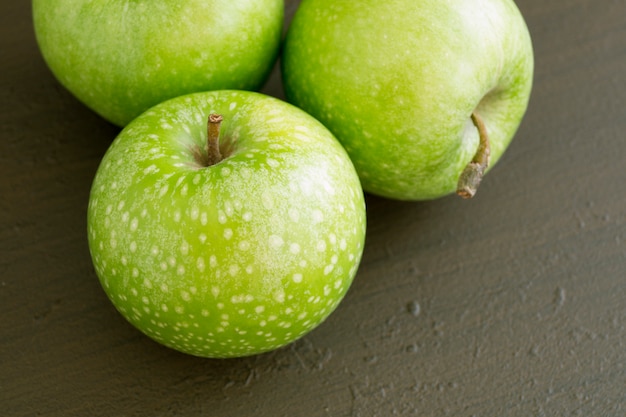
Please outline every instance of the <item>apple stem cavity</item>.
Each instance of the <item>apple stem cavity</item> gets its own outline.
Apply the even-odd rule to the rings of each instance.
[[[223,116],[219,114],[210,114],[208,118],[207,132],[207,147],[206,151],[207,153],[206,166],[211,166],[217,164],[223,159],[220,150],[220,131],[221,123],[223,120]]]
[[[207,138],[204,146],[200,146],[196,145],[192,151],[195,162],[194,166],[197,168],[205,168],[219,163],[227,157],[230,153],[231,149],[226,149],[226,154],[222,153],[220,137],[220,128],[223,120],[223,116],[219,114],[211,114],[208,116],[207,129]]]
[[[479,143],[478,148],[473,158],[460,175],[457,186],[457,194],[463,198],[468,199],[473,197],[476,193],[479,185],[489,164],[489,159],[491,151],[489,139],[486,127],[481,117],[476,112],[472,112],[471,118],[479,133]]]

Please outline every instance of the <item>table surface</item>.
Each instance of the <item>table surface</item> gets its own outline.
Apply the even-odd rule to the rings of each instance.
[[[453,196],[429,202],[408,203],[367,196],[368,229],[363,261],[352,287],[338,309],[316,330],[288,347],[262,355],[240,359],[210,360],[184,355],[154,343],[127,324],[108,301],[94,273],[87,246],[85,217],[90,185],[100,160],[119,130],[87,110],[56,82],[41,58],[34,39],[29,1],[2,1],[0,19],[0,407],[2,416],[467,416],[624,416],[626,412],[626,103],[626,3],[622,0],[517,0],[533,37],[536,57],[535,84],[527,116],[509,150],[485,180],[477,197],[469,202]],[[283,98],[277,70],[263,91]],[[291,16],[299,2],[287,3],[287,16]]]

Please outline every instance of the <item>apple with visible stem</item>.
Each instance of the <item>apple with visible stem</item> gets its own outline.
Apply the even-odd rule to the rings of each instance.
[[[282,60],[283,77],[287,100],[307,111],[327,126],[345,147],[353,161],[366,191],[386,197],[404,200],[424,200],[438,198],[456,192],[465,197],[473,196],[485,172],[498,161],[514,136],[527,109],[533,77],[533,53],[530,35],[522,15],[512,0],[389,0],[384,2],[375,0],[304,0],[297,11],[287,33]]]
[[[102,285],[113,304],[129,322],[156,341],[183,352],[204,357],[230,357],[250,355],[275,349],[294,341],[320,324],[337,306],[346,293],[358,269],[364,245],[366,222],[364,196],[356,171],[343,147],[321,123],[297,108],[281,100],[258,93],[239,91],[216,91],[187,95],[161,103],[135,119],[119,134],[103,158],[92,185],[88,210],[88,240],[93,263]]]
[[[259,90],[269,75],[278,55],[283,24],[284,0],[160,0],[144,1],[122,0],[113,1],[97,0],[32,0],[32,11],[36,38],[43,56],[56,78],[83,103],[109,121],[121,127],[147,109],[167,99],[194,92],[222,89]]]

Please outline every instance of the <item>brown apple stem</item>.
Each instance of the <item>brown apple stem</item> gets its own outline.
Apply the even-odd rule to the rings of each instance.
[[[490,143],[485,124],[480,116],[475,112],[471,114],[471,118],[479,133],[479,146],[473,158],[460,175],[457,186],[457,194],[466,199],[472,198],[476,193],[478,187],[489,164],[490,151]]]
[[[223,120],[223,116],[218,114],[210,114],[208,119],[208,123],[207,130],[208,128],[207,141],[207,163],[209,166],[214,165],[218,163],[222,160],[222,156],[220,152],[220,127]]]

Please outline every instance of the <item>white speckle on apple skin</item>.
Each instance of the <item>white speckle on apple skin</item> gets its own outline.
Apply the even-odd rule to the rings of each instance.
[[[88,213],[89,242],[95,269],[110,300],[130,322],[155,340],[178,350],[198,356],[219,357],[244,356],[278,348],[313,330],[338,306],[356,274],[363,249],[366,223],[364,199],[359,180],[345,151],[323,126],[293,106],[259,94],[225,91],[192,95],[159,105],[124,129],[104,157],[93,184]],[[192,150],[206,141],[206,118],[216,111],[224,116],[221,132],[224,143],[233,140],[233,153],[216,166],[198,167]],[[165,117],[172,129],[160,126]]]

